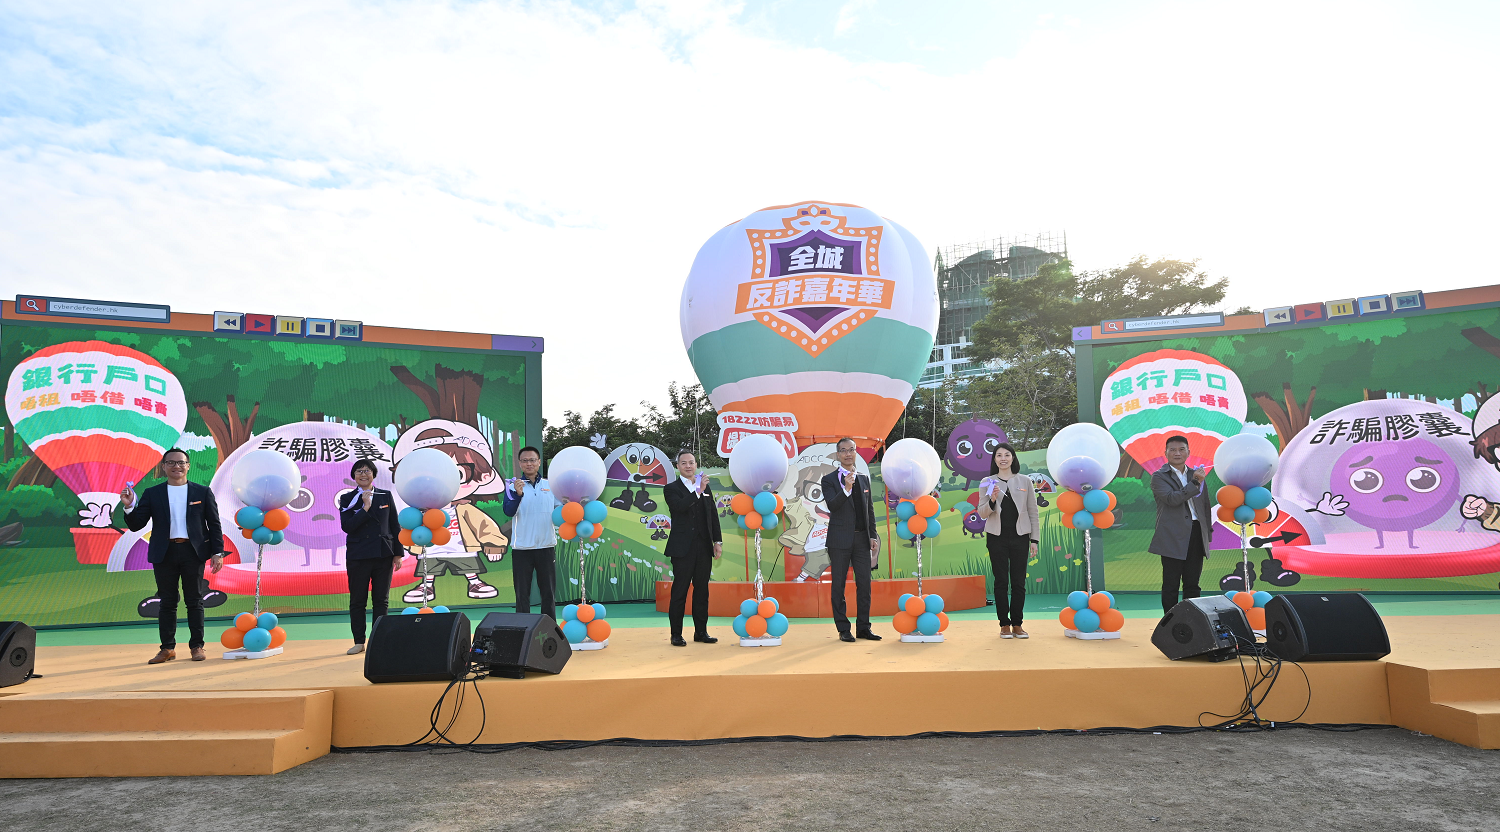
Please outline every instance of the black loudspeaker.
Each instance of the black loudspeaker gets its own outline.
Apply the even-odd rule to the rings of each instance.
[[[572,654],[572,649],[561,629],[551,617],[541,614],[497,613],[487,614],[476,629],[474,646],[477,660],[488,664],[492,675],[523,679],[527,670],[556,674],[560,673]]]
[[[0,621],[0,687],[12,686],[22,683],[33,675],[35,663],[36,634],[33,628],[19,621]]]
[[[1380,659],[1390,653],[1389,639],[1381,618],[1371,603],[1360,593],[1326,593],[1307,592],[1276,595],[1266,606],[1266,643],[1268,651],[1282,659],[1292,661],[1340,661]]]
[[[389,614],[380,618],[371,632],[365,655],[364,675],[371,683],[425,681],[450,681],[467,672],[471,642],[471,622],[464,614],[456,612],[447,613]]]
[[[1254,645],[1254,636],[1243,610],[1224,596],[1217,595],[1184,600],[1172,608],[1159,622],[1152,636],[1152,643],[1171,660],[1203,656],[1215,662],[1233,657],[1242,645]]]

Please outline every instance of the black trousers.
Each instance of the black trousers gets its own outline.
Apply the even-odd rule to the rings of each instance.
[[[365,615],[367,595],[371,596],[372,607],[371,626],[388,612],[389,595],[394,565],[394,557],[377,557],[373,558],[346,559],[346,569],[348,578],[350,619],[353,639],[356,644],[364,644],[366,635]]]
[[[681,637],[687,595],[690,586],[693,594],[693,608],[692,612],[695,635],[707,635],[709,582],[713,559],[710,549],[693,557],[672,558],[673,578],[669,607],[669,619],[671,635]]]
[[[190,543],[169,542],[168,549],[163,555],[162,562],[152,565],[160,602],[159,627],[161,649],[172,650],[176,648],[177,608],[180,601],[185,601],[190,635],[189,648],[194,649],[204,647],[204,617],[202,576],[205,560],[200,558]]]
[[[1170,611],[1178,602],[1178,588],[1180,583],[1182,600],[1200,597],[1201,591],[1199,584],[1207,555],[1202,542],[1202,533],[1199,521],[1194,520],[1192,526],[1186,559],[1179,559],[1161,556],[1163,570],[1162,601],[1164,613]]]
[[[1023,611],[1026,592],[1025,582],[1027,563],[1029,559],[1030,538],[1025,535],[1004,536],[986,533],[986,544],[994,578],[994,595],[997,617],[1000,625],[1021,626],[1023,622]]]
[[[556,620],[555,599],[556,565],[555,560],[555,546],[542,549],[512,549],[512,568],[516,601],[514,610],[518,613],[530,613],[531,607],[530,590],[534,573],[539,588],[541,613]]]
[[[857,625],[859,632],[870,632],[871,578],[870,551],[867,534],[856,531],[865,545],[848,548],[828,547],[832,577],[830,605],[835,624],[840,633],[850,632],[845,591],[847,575],[852,565],[856,587]]]

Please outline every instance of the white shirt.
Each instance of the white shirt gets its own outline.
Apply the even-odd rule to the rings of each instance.
[[[167,489],[170,515],[169,532],[169,538],[189,538],[186,524],[187,504],[187,494],[188,488],[186,484],[178,486],[168,484]]]
[[[1188,478],[1185,470],[1180,471],[1174,467],[1173,470],[1185,488],[1188,484]],[[1193,499],[1191,497],[1187,502],[1190,512],[1191,519],[1196,521],[1200,518],[1197,517]]]
[[[685,485],[689,492],[695,492],[697,487],[696,481],[693,479],[689,479],[680,475],[679,478],[681,482]],[[701,478],[701,473],[695,476]]]

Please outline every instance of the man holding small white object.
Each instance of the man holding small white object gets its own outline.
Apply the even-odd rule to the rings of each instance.
[[[839,440],[836,446],[840,468],[824,476],[821,483],[829,513],[827,544],[832,572],[830,607],[842,642],[854,642],[856,638],[877,641],[882,638],[872,632],[869,618],[871,601],[871,571],[878,558],[881,542],[875,531],[874,515],[869,478],[856,472],[857,449],[853,439],[846,437]],[[857,627],[854,634],[850,633],[845,594],[847,574],[852,566],[856,585]]]
[[[1030,638],[1022,625],[1025,594],[1026,566],[1037,554],[1040,523],[1033,484],[1030,478],[1020,474],[1020,465],[1009,443],[999,443],[993,454],[990,475],[980,482],[981,498],[977,514],[985,519],[986,547],[991,561],[996,611],[1002,638]]]
[[[555,559],[556,531],[552,521],[552,514],[557,502],[546,479],[540,477],[540,451],[532,445],[521,449],[516,457],[523,476],[513,478],[506,486],[503,509],[506,515],[513,518],[511,547],[516,613],[530,613],[530,590],[534,573],[540,596],[541,612],[556,620],[555,599],[556,564]]]
[[[673,577],[669,606],[670,637],[672,646],[684,647],[688,644],[682,636],[682,626],[689,587],[693,594],[694,642],[713,644],[718,640],[707,633],[709,586],[712,562],[722,556],[721,533],[711,487],[697,466],[695,453],[684,450],[677,454],[676,464],[680,477],[664,487],[663,494],[671,515],[671,528],[664,554],[672,561]]]

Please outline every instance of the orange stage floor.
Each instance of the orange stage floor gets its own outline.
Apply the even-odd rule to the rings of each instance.
[[[777,598],[780,611],[789,618],[831,618],[831,585],[826,581],[784,582],[763,582],[763,596]],[[947,611],[959,611],[985,607],[989,601],[983,575],[977,576],[941,576],[922,579],[922,593],[942,595]],[[735,618],[742,601],[754,597],[754,582],[714,581],[710,593],[709,616]],[[893,616],[898,612],[897,603],[902,594],[917,593],[917,580],[913,579],[874,579],[871,583],[871,613],[872,617]],[[660,580],[655,582],[655,603],[658,612],[667,612],[670,599],[671,580]],[[846,604],[851,617],[856,609],[856,588],[851,574],[845,587]],[[689,589],[686,609],[691,610],[692,589]]]
[[[1117,641],[1066,640],[1057,626],[1038,621],[1029,640],[1001,640],[992,621],[954,621],[941,644],[839,642],[825,622],[792,625],[782,647],[742,648],[727,638],[717,644],[672,648],[661,628],[619,628],[604,651],[575,653],[562,675],[480,681],[488,715],[479,743],[632,738],[676,740],[762,736],[902,735],[929,732],[1197,725],[1201,711],[1235,712],[1244,693],[1238,663],[1168,662],[1148,641],[1154,621],[1133,619]],[[194,773],[231,773],[215,761],[237,756],[235,731],[271,730],[280,746],[261,736],[266,773],[316,757],[328,746],[400,745],[422,737],[442,683],[368,684],[362,676],[363,656],[344,656],[347,641],[288,642],[284,655],[260,661],[182,661],[148,668],[149,647],[46,647],[39,655],[42,678],[0,691],[0,743],[14,753],[49,748],[45,766],[29,753],[0,754],[0,777],[175,773],[143,764],[110,768],[100,761],[126,746],[106,740],[149,742],[152,730],[193,745],[182,763]],[[1300,722],[1397,724],[1479,747],[1500,748],[1500,647],[1493,642],[1500,615],[1386,618],[1394,652],[1383,662],[1305,663],[1308,683],[1289,667],[1259,713],[1273,720]],[[451,734],[466,741],[480,729],[480,709],[471,695]],[[264,726],[256,721],[266,706],[252,699],[271,696],[285,712]],[[66,732],[88,749],[89,765],[68,757]],[[306,698],[305,716],[290,714],[287,697]],[[142,714],[152,696],[162,700],[155,716]],[[325,695],[331,695],[331,716],[321,716]]]

